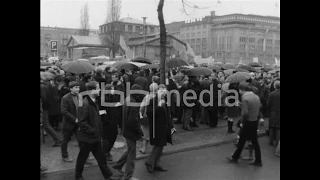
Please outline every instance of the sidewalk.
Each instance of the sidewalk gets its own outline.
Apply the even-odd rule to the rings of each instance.
[[[164,149],[164,154],[168,154],[195,149],[217,145],[227,143],[234,142],[238,133],[228,134],[227,131],[227,120],[223,120],[219,119],[217,128],[209,128],[207,125],[197,124],[201,127],[195,129],[194,131],[183,131],[180,124],[176,124],[174,125],[177,130],[173,137],[173,145],[167,144]],[[63,162],[61,158],[61,147],[51,147],[54,142],[51,137],[47,136],[45,144],[41,144],[41,157],[42,165],[48,168],[47,173],[68,170],[75,168],[76,159],[79,151],[75,137],[69,142],[68,147],[69,156],[75,160],[70,163]],[[142,147],[142,141],[138,141],[137,144],[137,159],[141,159],[146,158],[151,151],[153,147],[149,145],[146,154],[141,154],[138,149]],[[113,148],[111,152],[114,160],[118,160],[122,154],[126,150],[126,146],[117,149]],[[265,135],[265,127],[268,127],[267,119],[263,127],[260,127],[259,135]],[[85,167],[93,166],[97,165],[96,159],[89,161],[91,163],[86,163]],[[117,142],[125,142],[125,138],[118,136]],[[233,130],[234,129],[237,133],[238,129],[236,126],[237,119],[235,121]],[[58,132],[59,137],[62,137],[61,132]]]

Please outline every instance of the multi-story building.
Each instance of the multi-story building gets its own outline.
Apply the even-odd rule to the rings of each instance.
[[[170,35],[172,35],[177,38],[180,38],[180,32],[179,30],[182,25],[186,23],[184,21],[180,21],[178,22],[172,22],[168,24],[165,24],[166,27],[166,31],[170,33]]]
[[[280,59],[280,18],[278,17],[253,15],[235,14],[220,16],[216,16],[214,11],[212,11],[211,16],[207,16],[198,21],[185,23],[180,28],[180,38],[190,44],[196,54],[205,57],[212,56],[217,61],[238,63],[241,59],[245,62],[252,62],[253,58],[258,57],[259,62],[274,63],[275,57]]]
[[[54,56],[54,55],[58,56],[62,58],[66,58],[67,56],[67,50],[66,46],[70,37],[73,35],[79,35],[79,29],[68,28],[52,27],[47,27],[41,26],[40,33],[41,38],[40,41],[40,47],[41,51],[40,54],[41,57],[48,56]],[[54,40],[58,41],[58,48],[57,53],[55,53],[51,52],[50,45],[50,40]],[[93,29],[89,31],[89,36],[97,36],[98,34],[98,30],[93,30]]]

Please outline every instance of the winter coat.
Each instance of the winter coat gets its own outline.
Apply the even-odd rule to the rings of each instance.
[[[269,127],[280,127],[280,90],[276,90],[269,94],[269,95],[267,103],[267,106],[270,113],[269,118]]]
[[[76,106],[73,100],[73,96],[71,93],[67,93],[61,100],[61,113],[63,116],[62,129],[68,131],[74,130],[73,129],[78,127],[78,124],[75,122],[77,118],[77,111]]]
[[[142,90],[149,91],[148,82],[147,78],[143,77],[144,76],[140,76],[138,77],[134,80],[134,84],[137,84],[141,86]]]

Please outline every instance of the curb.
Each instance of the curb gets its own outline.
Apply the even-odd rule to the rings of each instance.
[[[224,140],[216,142],[204,144],[187,147],[173,150],[163,151],[163,155],[175,154],[176,153],[185,152],[199,149],[204,148],[221,145],[231,143],[237,140],[235,139],[237,138],[233,138],[229,140]],[[137,155],[135,159],[136,160],[140,160],[145,159],[149,157],[149,154],[145,154],[141,155]],[[48,173],[44,172],[41,174],[48,174],[60,172],[74,170],[74,168],[72,169],[63,170],[59,171],[49,172]],[[258,134],[258,137],[261,137],[266,135],[266,132],[263,132]],[[88,166],[84,168],[86,168],[90,167],[99,166],[97,165],[90,165]],[[114,164],[114,162],[112,163],[107,163],[110,164]]]

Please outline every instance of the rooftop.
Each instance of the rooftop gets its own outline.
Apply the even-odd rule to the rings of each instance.
[[[102,46],[104,45],[100,37],[98,36],[80,36],[72,35],[68,43],[69,45],[70,40],[73,38],[76,43],[80,45],[87,45],[91,46],[89,45],[98,46]]]

